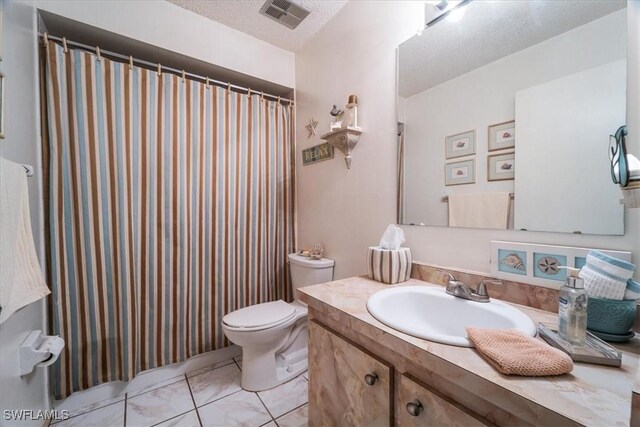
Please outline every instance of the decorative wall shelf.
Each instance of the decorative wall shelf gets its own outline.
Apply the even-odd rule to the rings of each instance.
[[[352,156],[351,154],[353,150],[358,142],[359,138],[363,131],[360,127],[354,127],[348,126],[348,127],[333,131],[325,134],[321,136],[321,139],[327,141],[331,145],[342,152],[345,156],[345,162],[348,169],[350,169]]]

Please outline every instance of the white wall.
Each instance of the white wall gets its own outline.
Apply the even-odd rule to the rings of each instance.
[[[23,3],[5,1],[3,7],[3,56],[0,68],[5,75],[5,131],[6,139],[0,141],[0,156],[12,161],[39,166],[40,146],[38,99],[37,60],[35,45],[35,15],[31,6]],[[36,329],[45,329],[44,300],[27,306],[13,315],[0,325],[0,425],[12,425],[16,423],[3,420],[2,409],[45,409],[48,404],[47,381],[45,369],[37,369],[35,373],[23,378],[19,377],[19,345],[30,331]],[[42,210],[42,194],[40,190],[41,174],[38,170],[35,177],[29,178],[29,186],[32,228],[41,264],[44,265]],[[42,420],[29,423],[25,422],[18,425],[42,425]]]
[[[515,116],[515,93],[520,90],[621,59],[626,57],[626,10],[622,10],[572,30],[486,65],[468,73],[405,99],[404,115],[406,148],[406,162],[405,197],[405,214],[404,223],[422,223],[447,226],[448,222],[448,204],[441,201],[442,193],[450,194],[475,192],[514,191],[514,181],[487,181],[488,125],[513,120]],[[444,186],[444,163],[467,160],[471,157],[445,160],[445,136],[476,129],[476,184],[455,186]],[[428,39],[430,30],[426,30],[422,37]],[[536,229],[532,227],[516,227],[521,228]]]
[[[349,3],[308,43],[296,54],[298,151],[320,142],[317,137],[307,141],[303,126],[311,113],[320,120],[320,134],[328,128],[328,111],[333,103],[344,104],[350,92],[358,96],[364,132],[353,154],[352,169],[347,171],[339,152],[336,159],[307,166],[301,166],[301,156],[298,152],[298,170],[299,242],[302,247],[318,241],[325,243],[327,256],[336,260],[336,279],[365,273],[366,247],[376,244],[386,225],[395,222],[396,174],[396,81],[395,50],[398,44],[414,34],[424,3],[402,3],[390,1],[358,1]],[[640,209],[626,211],[626,235],[618,237],[545,233],[404,226],[408,244],[412,249],[415,260],[480,272],[490,273],[490,241],[496,239],[552,244],[632,250],[636,263],[640,262]],[[629,137],[630,144],[637,144],[638,134]],[[640,120],[637,116],[628,118],[629,122]],[[636,91],[631,102],[638,103]]]
[[[362,274],[365,270],[366,247],[377,244],[386,226],[395,222],[396,166],[396,139],[397,125],[395,109],[396,90],[395,83],[396,45],[414,34],[424,21],[424,2],[399,2],[353,1],[348,3],[318,34],[296,53],[296,72],[298,208],[299,246],[309,246],[316,242],[324,243],[327,256],[337,260],[335,278]],[[347,170],[341,153],[336,150],[334,159],[302,167],[301,150],[322,142],[317,135],[308,140],[304,126],[311,114],[318,122],[318,135],[328,132],[332,104],[345,105],[350,94],[358,94],[359,110],[359,124],[364,131],[353,153],[351,169]]]
[[[40,9],[131,38],[213,64],[289,87],[295,87],[294,54],[236,30],[213,21],[163,0],[133,0],[126,1],[112,0],[90,1],[62,0],[35,0],[35,6]]]

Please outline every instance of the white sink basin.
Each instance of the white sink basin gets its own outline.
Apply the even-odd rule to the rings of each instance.
[[[466,327],[505,329],[517,329],[530,336],[536,336],[536,327],[533,321],[521,311],[500,301],[492,300],[487,303],[475,302],[452,296],[446,293],[444,289],[424,286],[409,286],[383,290],[372,295],[367,302],[367,309],[374,318],[392,328],[416,337],[445,344],[466,347],[473,347],[472,342],[467,338]]]

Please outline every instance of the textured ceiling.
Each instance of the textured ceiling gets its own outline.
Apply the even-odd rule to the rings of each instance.
[[[402,44],[399,49],[398,57],[399,65],[399,96],[408,97],[494,61],[621,9],[626,6],[626,0],[596,0],[532,1],[483,1],[475,0],[464,7],[466,13],[458,22],[451,22],[445,19],[426,29],[421,36],[415,36]]]
[[[307,17],[296,29],[292,30],[259,13],[260,8],[264,5],[264,0],[167,0],[172,3],[203,16],[289,51],[296,51],[301,47],[345,5],[348,0],[295,0],[295,2],[311,12]]]

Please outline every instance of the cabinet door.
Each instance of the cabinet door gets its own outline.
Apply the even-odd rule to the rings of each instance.
[[[398,426],[459,426],[470,427],[492,425],[482,422],[479,417],[472,415],[456,403],[443,396],[437,394],[427,387],[419,384],[406,375],[401,375],[396,404],[396,421]]]
[[[392,416],[393,367],[372,356],[314,321],[309,321],[309,426],[391,426]]]

